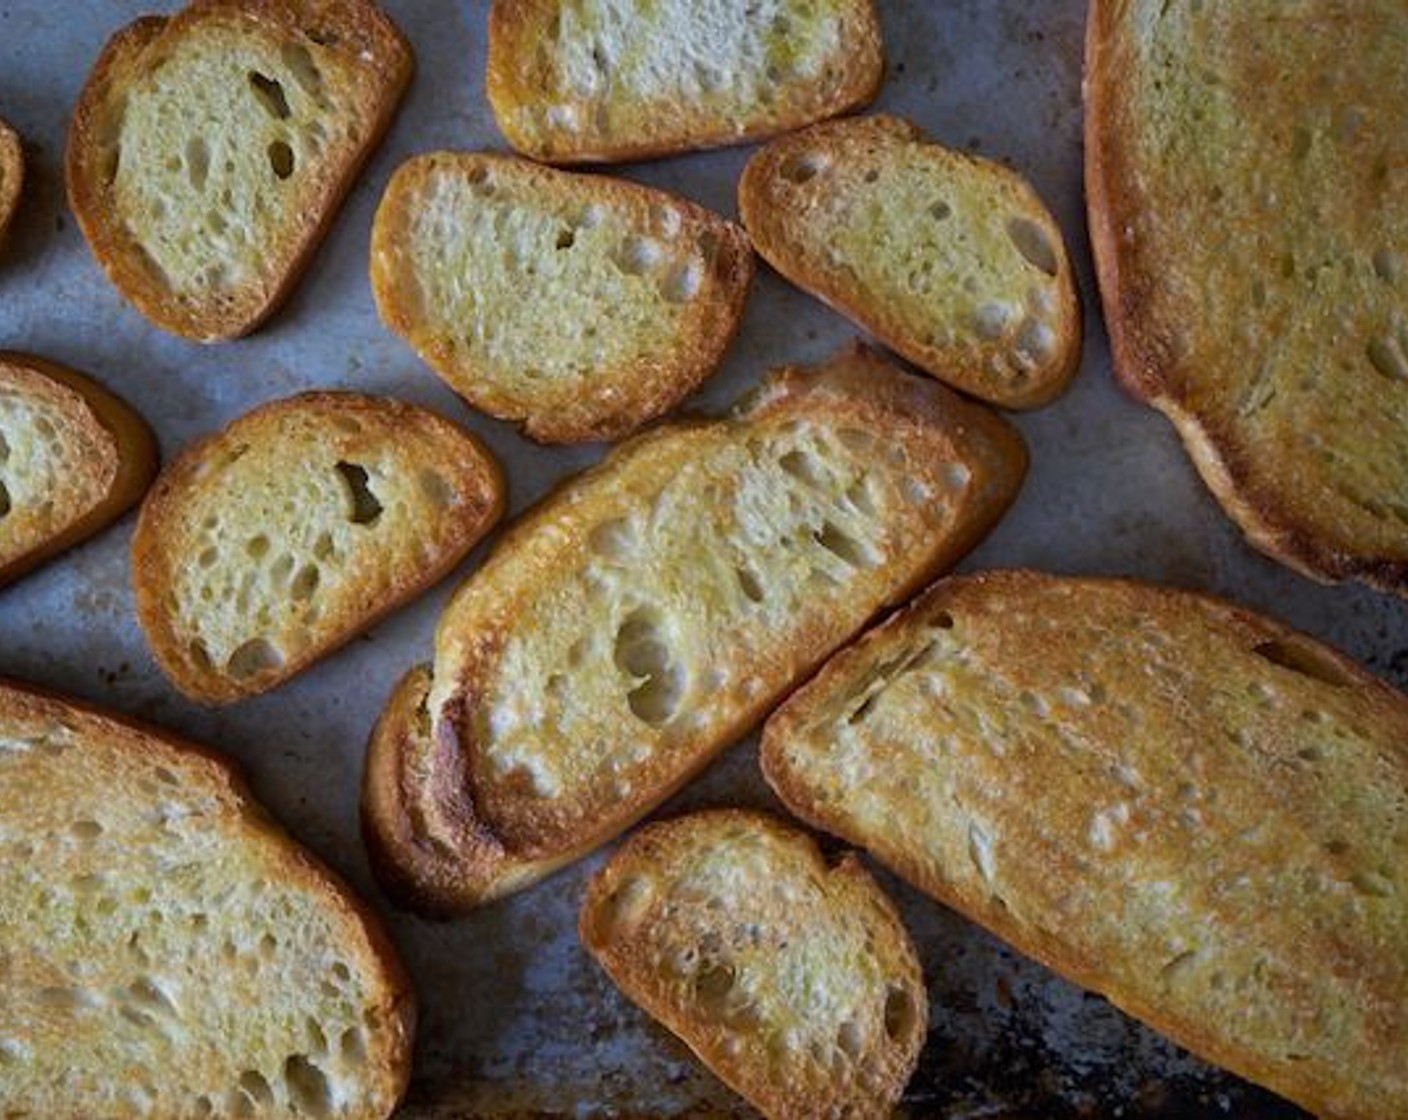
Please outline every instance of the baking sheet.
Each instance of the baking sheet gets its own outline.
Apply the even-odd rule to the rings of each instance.
[[[358,833],[357,795],[364,744],[383,700],[406,667],[429,656],[434,623],[453,586],[477,565],[478,553],[450,581],[275,694],[215,713],[184,702],[158,674],[135,624],[126,561],[132,518],[0,595],[0,673],[55,687],[172,728],[237,756],[274,813],[384,911],[422,997],[417,1067],[405,1115],[748,1115],[735,1098],[696,1065],[682,1046],[624,1002],[576,944],[575,913],[583,882],[600,855],[524,894],[447,925],[392,912],[370,878]],[[437,148],[502,147],[482,91],[487,3],[464,0],[383,0],[416,47],[419,74],[396,125],[354,190],[301,287],[274,321],[251,339],[207,349],[160,334],[123,302],[94,264],[62,199],[62,153],[67,117],[88,68],[111,32],[163,0],[0,0],[0,112],[24,133],[32,173],[12,240],[0,261],[0,347],[30,350],[95,374],[152,418],[166,456],[262,402],[313,386],[388,393],[435,407],[481,434],[505,463],[516,512],[561,477],[600,457],[600,448],[544,451],[466,408],[377,321],[365,273],[372,210],[393,169],[410,154]],[[945,142],[1010,162],[1030,177],[1063,224],[1079,269],[1089,335],[1083,368],[1072,392],[1048,409],[1015,418],[1033,450],[1033,472],[1016,509],[964,567],[1031,565],[1061,572],[1129,575],[1226,594],[1336,643],[1400,686],[1408,685],[1408,616],[1404,605],[1363,590],[1318,588],[1250,552],[1203,489],[1167,423],[1116,390],[1093,286],[1081,192],[1080,75],[1085,0],[879,0],[891,61],[879,108],[905,114]],[[1292,1117],[1296,1110],[1205,1066],[886,876],[922,949],[933,1002],[932,1034],[904,1107],[914,1117]],[[822,359],[855,333],[843,321],[762,268],[742,332],[725,366],[692,405],[720,409],[775,364]],[[677,190],[731,216],[746,148],[632,167],[625,175]],[[723,803],[778,808],[760,779],[752,742],[736,747],[663,813]]]

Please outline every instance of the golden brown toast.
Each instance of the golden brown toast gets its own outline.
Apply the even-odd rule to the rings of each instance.
[[[79,704],[0,680],[0,1007],[0,1102],[7,1116],[78,1120],[101,1116],[201,1116],[316,1117],[376,1120],[390,1115],[410,1079],[414,995],[380,922],[344,885],[268,818],[231,765],[203,749]]]
[[[897,910],[853,854],[828,862],[807,834],[761,813],[719,809],[654,824],[631,837],[589,884],[579,920],[582,942],[625,994],[685,1041],[707,1066],[771,1120],[816,1120],[866,1117],[889,1120],[915,1066],[927,1030],[927,996],[917,954]]]
[[[777,370],[745,407],[728,419],[665,424],[627,443],[523,516],[449,604],[437,631],[433,674],[421,668],[403,681],[371,740],[363,802],[365,831],[375,867],[400,898],[426,911],[453,913],[520,888],[613,838],[680,788],[879,610],[902,601],[979,542],[1010,504],[1025,472],[1026,450],[1017,432],[991,412],[857,348],[814,370]]]
[[[0,246],[3,246],[6,234],[17,210],[24,181],[25,162],[22,144],[19,135],[4,120],[0,118]]]
[[[1205,481],[1254,546],[1315,579],[1360,581],[1401,594],[1408,588],[1408,265],[1408,70],[1402,65],[1408,12],[1398,0],[1313,0],[1290,7],[1276,0],[1194,5],[1145,0],[1097,0],[1091,5],[1087,60],[1087,174],[1091,232],[1119,376],[1127,388],[1172,419]]]
[[[155,477],[158,465],[156,440],[144,420],[122,401],[89,378],[37,356],[0,351],[0,588],[22,576],[38,565],[108,526],[139,501]]]
[[[118,32],[106,46],[80,96],[70,131],[66,171],[69,201],[95,256],[117,288],[150,320],[167,331],[203,342],[248,334],[278,308],[297,282],[363,164],[379,142],[413,73],[410,45],[372,0],[197,0],[170,19],[145,16]]]
[[[768,720],[761,751],[765,775],[787,805],[804,819],[865,848],[917,886],[1197,1053],[1324,1116],[1368,1120],[1408,1114],[1408,700],[1335,651],[1278,623],[1211,597],[1128,582],[999,572],[942,581],[911,607],[838,656]]]

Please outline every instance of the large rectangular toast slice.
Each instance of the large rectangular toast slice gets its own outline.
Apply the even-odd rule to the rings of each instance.
[[[663,425],[616,449],[602,464],[571,481],[522,518],[450,603],[437,630],[434,671],[417,670],[402,683],[371,740],[364,790],[365,831],[376,868],[399,896],[430,912],[461,910],[527,885],[616,835],[679,789],[880,609],[903,600],[980,541],[1013,499],[1025,471],[1026,451],[1018,434],[995,414],[858,349],[814,370],[778,370],[742,410],[728,419]]]
[[[1091,234],[1119,376],[1128,389],[1170,417],[1207,484],[1254,546],[1320,581],[1357,580],[1400,595],[1408,591],[1408,91],[1408,8],[1396,0],[1172,4],[1159,0],[1095,0],[1090,9],[1087,56],[1087,173]]]
[[[70,203],[86,239],[112,282],[147,318],[165,330],[199,341],[230,339],[254,330],[288,295],[330,225],[346,192],[389,125],[413,71],[411,46],[372,0],[197,0],[171,18],[145,17],[118,32],[107,45],[82,91],[70,129],[66,173]]]
[[[0,681],[0,1110],[6,1117],[81,1120],[96,1117],[312,1117],[375,1120],[391,1115],[409,1080],[415,1007],[409,982],[379,921],[343,884],[271,821],[230,764],[207,751],[111,715],[10,682]]]
[[[765,775],[789,807],[805,819],[867,849],[914,884],[1194,1051],[1326,1117],[1359,1120],[1408,1115],[1408,700],[1343,656],[1280,624],[1210,597],[1132,583],[1005,572],[943,581],[911,607],[835,658],[767,722],[762,751]]]

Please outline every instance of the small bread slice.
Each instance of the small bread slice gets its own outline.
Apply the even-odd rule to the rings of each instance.
[[[24,180],[25,167],[22,143],[17,133],[4,120],[0,118],[0,246],[3,246],[6,234],[17,210]]]
[[[1197,5],[1145,0],[1098,0],[1090,5],[1087,46],[1086,173],[1090,233],[1117,374],[1128,391],[1169,417],[1207,486],[1254,547],[1315,580],[1355,581],[1408,597],[1408,189],[1408,70],[1403,61],[1408,12],[1400,3],[1305,0],[1291,11],[1279,0]]]
[[[680,197],[622,180],[571,174],[506,156],[446,152],[417,157],[400,167],[378,210],[372,237],[371,278],[380,314],[460,395],[491,415],[520,422],[531,439],[553,443],[617,439],[669,410],[717,367],[740,322],[753,274],[753,251],[740,227]]]
[[[601,465],[574,479],[522,518],[451,602],[438,627],[433,674],[421,669],[404,679],[373,735],[364,788],[364,822],[375,869],[399,898],[432,914],[459,911],[526,886],[618,834],[678,790],[879,610],[902,601],[979,542],[1012,502],[1025,471],[1027,453],[1018,433],[991,412],[857,348],[814,370],[777,370],[742,410],[729,419],[662,425],[617,448]]]
[[[760,813],[721,809],[654,824],[632,837],[590,882],[579,922],[582,942],[625,994],[685,1041],[708,1067],[770,1120],[890,1118],[916,1063],[927,1032],[927,997],[917,953],[895,907],[852,853],[828,862],[807,834]]]
[[[474,436],[434,413],[402,402],[345,392],[311,392],[262,406],[188,448],[163,472],[143,506],[133,543],[133,571],[138,617],[160,667],[183,694],[206,704],[222,704],[262,693],[282,683],[442,578],[477,544],[503,513],[504,487],[496,460]]]
[[[79,98],[69,137],[66,174],[70,205],[96,257],[117,288],[153,323],[172,333],[205,343],[245,335],[266,319],[292,290],[364,163],[388,126],[414,69],[410,45],[371,0],[197,0],[171,19],[145,17],[122,29],[106,46]]]
[[[1028,183],[1005,166],[936,145],[910,123],[890,116],[871,116],[826,123],[771,143],[751,159],[739,184],[740,213],[759,254],[783,276],[846,315],[893,350],[953,387],[1009,409],[1030,408],[1049,402],[1065,388],[1079,367],[1083,329],[1075,278],[1059,226]]]
[[[158,466],[157,442],[147,424],[130,407],[89,378],[33,355],[0,351],[0,587],[14,581],[48,559],[108,526],[139,501],[154,479]]]
[[[753,3],[704,4],[687,0],[496,0],[490,12],[487,91],[498,125],[511,145],[525,155],[552,163],[615,162],[733,144],[786,131],[863,106],[875,97],[883,79],[884,64],[880,28],[871,0],[759,0]]]
[[[1324,1116],[1361,1120],[1408,1115],[1408,701],[1342,655],[1285,626],[1213,598],[1139,584],[1006,572],[949,580],[832,661],[768,721],[761,749],[765,775],[787,805],[805,819],[867,849],[910,881],[1074,981],[1096,991],[1189,1049]]]
[[[379,1120],[390,1115],[409,1081],[415,1015],[410,984],[378,919],[336,877],[296,844],[268,817],[230,764],[205,750],[79,704],[0,680],[0,999],[0,1096],[7,1116],[64,1118],[134,1116],[315,1117]]]

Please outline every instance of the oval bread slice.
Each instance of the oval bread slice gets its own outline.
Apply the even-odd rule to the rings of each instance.
[[[6,234],[17,210],[24,179],[24,159],[21,141],[17,133],[4,120],[0,118],[0,245],[3,245]]]
[[[498,465],[476,437],[430,411],[400,402],[343,392],[314,392],[264,405],[188,448],[162,473],[142,509],[132,548],[138,617],[160,667],[183,694],[206,704],[223,704],[274,688],[436,582],[462,560],[500,517],[505,499]]]
[[[500,129],[515,149],[536,159],[560,163],[630,160],[737,143],[785,131],[860,107],[874,98],[884,77],[880,27],[871,0],[759,0],[749,3],[704,4],[693,0],[495,0],[490,12],[487,93]]]
[[[765,775],[787,805],[805,819],[867,849],[916,885],[1190,1049],[1324,1116],[1358,1120],[1408,1114],[1408,699],[1342,656],[1281,624],[1212,598],[1138,584],[1007,572],[942,581],[918,603],[838,656],[769,720],[761,749]]]
[[[741,228],[680,197],[621,180],[570,174],[521,160],[485,154],[436,153],[411,159],[393,177],[378,211],[372,237],[372,284],[381,316],[464,398],[493,416],[521,422],[527,435],[544,443],[616,439],[672,408],[718,366],[739,325],[753,273],[753,253]]]
[[[685,1041],[708,1067],[771,1120],[816,1120],[891,1116],[917,1061],[927,1030],[927,997],[917,953],[895,907],[852,853],[829,863],[808,835],[760,813],[720,809],[651,825],[631,838],[589,884],[579,920],[582,942],[625,994]]]
[[[413,73],[410,44],[371,0],[197,0],[172,18],[143,17],[117,33],[107,45],[82,91],[70,130],[66,174],[70,202],[81,229],[111,282],[149,319],[164,330],[198,341],[217,341],[249,333],[269,316],[291,291],[364,163],[379,142]]]
[[[105,528],[138,502],[157,473],[158,459],[155,439],[145,422],[131,408],[89,378],[33,355],[0,351],[0,587],[15,580],[49,558]]]
[[[1060,228],[1028,183],[1007,167],[934,144],[915,126],[894,117],[872,116],[825,123],[770,143],[750,160],[740,183],[740,214],[759,253],[784,277],[837,309],[908,360],[956,388],[1003,407],[1030,408],[1049,402],[1065,388],[1079,366],[1082,332],[1077,289]]]
[[[1018,434],[996,415],[857,349],[818,369],[776,371],[748,406],[731,419],[663,425],[629,442],[525,515],[453,599],[438,627],[433,675],[419,670],[404,681],[373,736],[364,791],[364,820],[376,868],[398,897],[433,913],[461,910],[522,887],[595,848],[661,803],[749,729],[800,679],[884,606],[901,601],[979,542],[1012,501],[1025,471],[1026,451]]]
[[[0,680],[0,946],[4,947],[0,986],[0,1099],[10,1117],[169,1116],[380,1118],[390,1115],[409,1079],[415,1006],[409,983],[379,922],[349,890],[271,821],[229,764],[205,750],[82,706]]]

